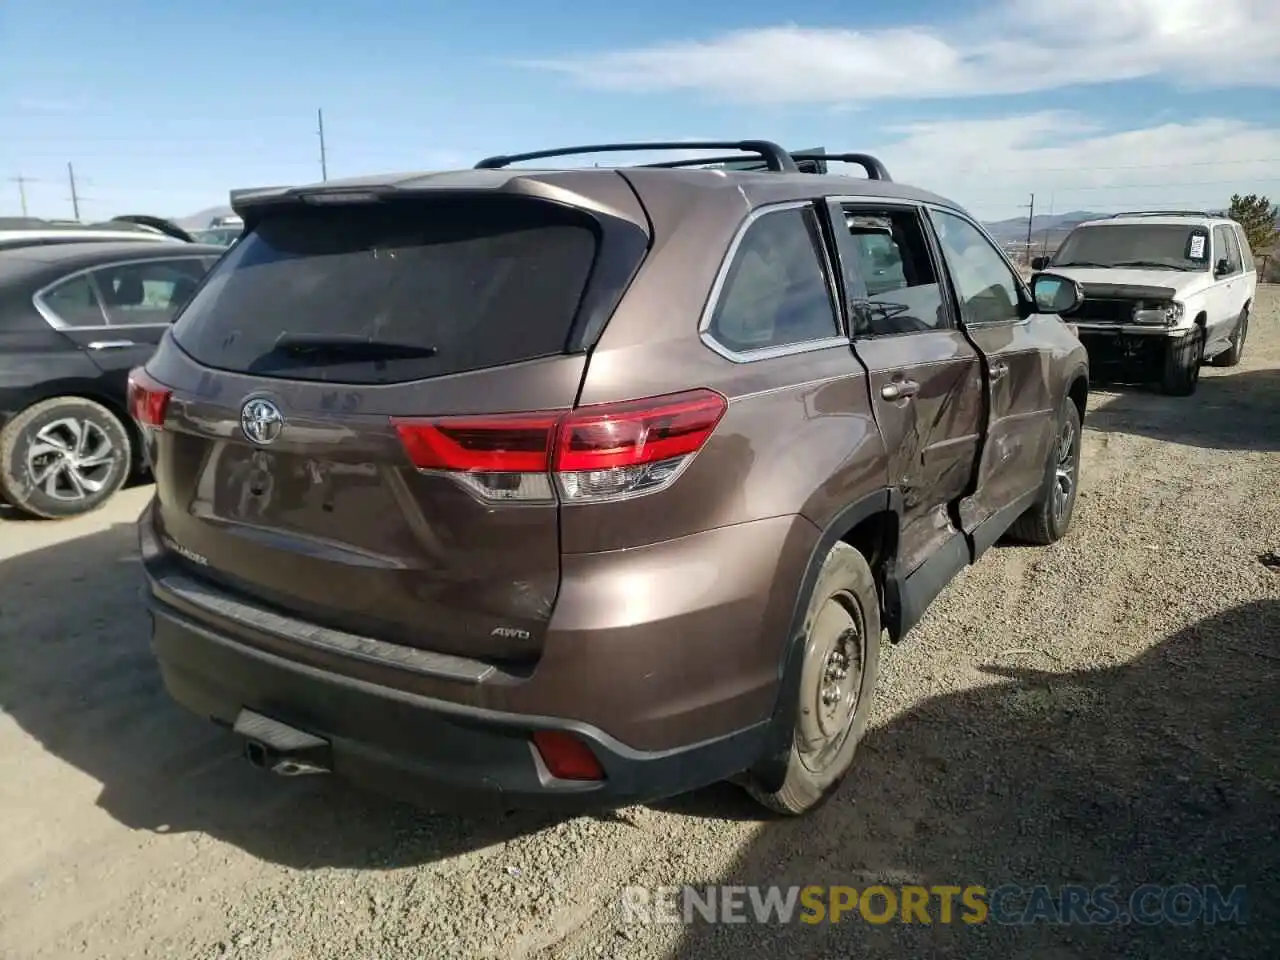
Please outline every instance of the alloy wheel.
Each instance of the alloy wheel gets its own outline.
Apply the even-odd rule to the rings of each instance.
[[[67,417],[46,424],[37,431],[26,451],[26,465],[32,484],[53,499],[65,502],[82,501],[101,491],[108,484],[116,464],[116,451],[110,437],[100,426],[86,419]]]

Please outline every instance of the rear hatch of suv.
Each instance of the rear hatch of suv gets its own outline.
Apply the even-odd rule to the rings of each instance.
[[[248,604],[358,636],[496,662],[536,659],[560,578],[558,506],[549,471],[553,435],[578,395],[590,345],[645,254],[648,221],[622,177],[596,170],[577,174],[581,195],[552,180],[492,173],[496,190],[397,190],[377,197],[324,190],[245,205],[246,234],[209,276],[151,362],[131,382],[131,410],[151,435],[157,487],[153,521],[176,561]]]

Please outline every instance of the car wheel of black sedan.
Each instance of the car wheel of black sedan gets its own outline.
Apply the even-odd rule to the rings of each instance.
[[[28,514],[47,519],[61,519],[85,514],[103,505],[123,486],[131,471],[133,460],[129,434],[120,419],[104,406],[80,397],[60,397],[37,403],[13,418],[0,433],[0,491],[12,506]]]

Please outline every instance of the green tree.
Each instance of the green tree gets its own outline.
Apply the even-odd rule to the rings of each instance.
[[[1242,225],[1251,246],[1256,254],[1261,254],[1271,249],[1275,243],[1277,230],[1277,219],[1280,214],[1280,209],[1272,205],[1268,197],[1251,194],[1243,197],[1237,194],[1232,196],[1228,212],[1228,216]]]

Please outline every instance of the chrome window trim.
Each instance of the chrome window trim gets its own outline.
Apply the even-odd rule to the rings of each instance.
[[[825,250],[825,241],[822,249],[814,251],[824,275],[833,312],[833,321],[837,333],[829,337],[743,351],[736,351],[717,340],[710,328],[730,271],[746,233],[756,222],[771,214],[795,210],[812,210],[816,213],[816,204],[824,198],[782,201],[758,207],[750,211],[739,225],[720,264],[710,292],[701,314],[698,327],[699,337],[704,345],[722,357],[735,363],[747,363],[774,359],[838,347],[849,348],[850,338],[840,334],[841,314],[837,285],[833,291],[834,278],[829,255]]]
[[[72,280],[112,267],[190,260],[201,261],[209,254],[189,254],[178,256],[160,256],[111,261],[73,271],[42,287],[32,295],[33,307],[53,329],[65,332],[96,330],[105,328],[118,329],[149,328],[168,325],[168,323],[126,324],[111,324],[103,304],[99,301],[99,308],[103,314],[103,324],[87,326],[76,326],[66,323],[44,300],[45,295],[55,288]]]

